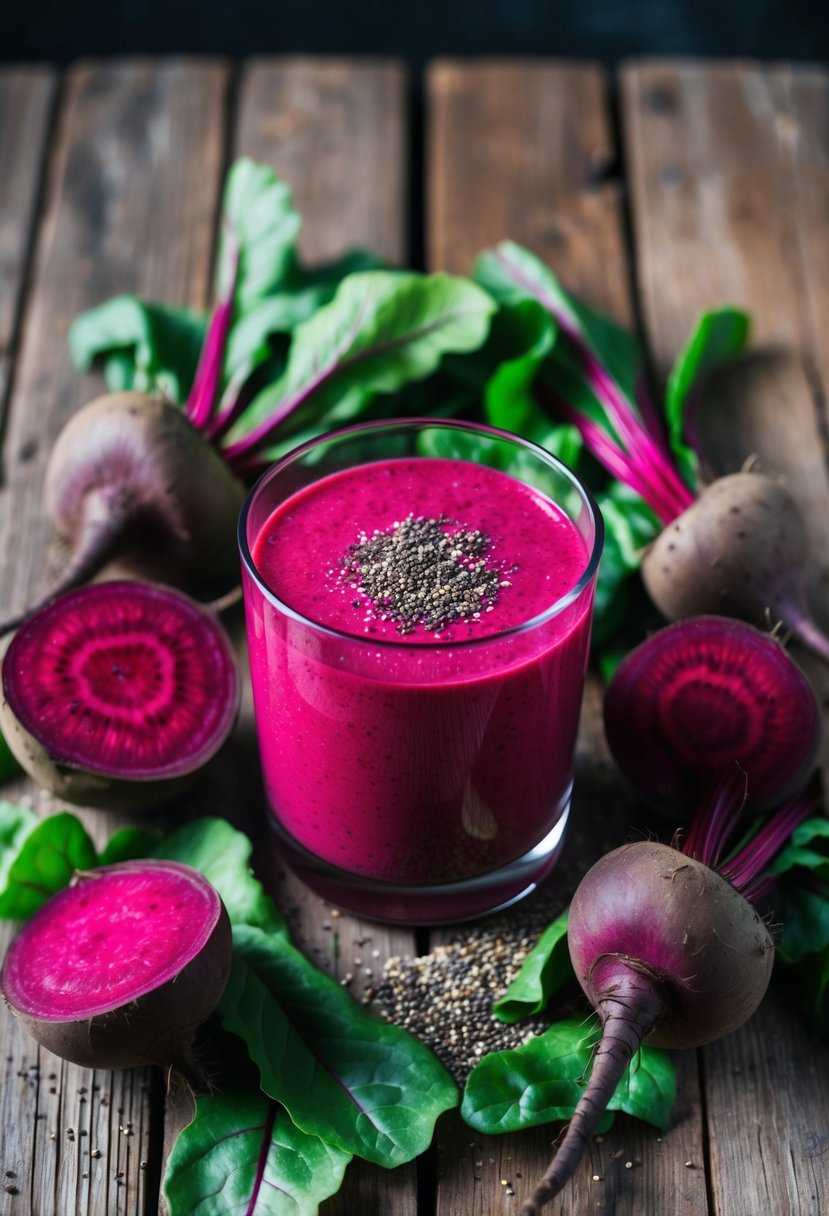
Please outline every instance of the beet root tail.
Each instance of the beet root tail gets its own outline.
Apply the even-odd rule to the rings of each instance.
[[[60,576],[40,599],[18,613],[0,622],[0,638],[15,630],[37,612],[44,608],[59,596],[78,587],[94,578],[117,553],[123,538],[135,521],[135,510],[131,506],[109,503],[102,509],[96,496],[90,494],[78,539],[68,562]]]
[[[792,635],[797,641],[825,664],[829,667],[829,637],[805,611],[796,606],[788,611],[781,613],[784,626],[789,629]]]
[[[607,985],[604,996],[597,1006],[602,1022],[602,1038],[596,1049],[591,1075],[552,1161],[532,1195],[520,1208],[520,1216],[540,1216],[543,1207],[558,1194],[574,1174],[590,1139],[594,1133],[628,1065],[649,1033],[665,1013],[665,1003],[659,983],[650,976],[635,970],[618,957],[608,961],[615,964],[613,980]]]

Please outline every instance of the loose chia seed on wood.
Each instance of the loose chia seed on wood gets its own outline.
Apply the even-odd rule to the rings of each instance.
[[[510,585],[503,567],[487,564],[487,557],[492,545],[491,537],[481,531],[462,527],[450,532],[451,521],[446,517],[432,519],[410,515],[385,531],[363,532],[342,558],[339,580],[350,592],[359,591],[360,597],[352,601],[354,608],[365,607],[370,615],[396,622],[399,633],[408,635],[420,624],[426,631],[437,631],[459,620],[480,619],[481,613],[492,608],[501,588]]]
[[[430,1047],[461,1085],[483,1056],[491,1052],[516,1048],[548,1028],[551,1017],[530,1017],[511,1025],[498,1021],[491,1008],[517,974],[525,958],[552,917],[548,909],[539,909],[537,916],[517,922],[503,917],[467,933],[421,957],[388,959],[381,980],[372,992],[372,1004],[382,1017],[410,1031]]]

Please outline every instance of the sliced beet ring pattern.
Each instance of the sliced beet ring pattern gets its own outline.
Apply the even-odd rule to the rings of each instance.
[[[753,810],[764,810],[801,785],[812,769],[820,738],[820,711],[812,686],[776,638],[742,622],[718,616],[701,616],[661,628],[624,658],[607,689],[604,712],[607,740],[616,761],[640,793],[666,812],[693,810],[709,782],[737,766],[745,776],[748,799]]]
[[[239,683],[235,660],[226,634],[214,617],[183,595],[167,587],[132,581],[113,581],[83,587],[59,597],[26,621],[12,638],[3,663],[3,687],[6,706],[20,727],[47,752],[52,763],[126,781],[162,781],[194,772],[212,756],[230,732],[238,711]]]

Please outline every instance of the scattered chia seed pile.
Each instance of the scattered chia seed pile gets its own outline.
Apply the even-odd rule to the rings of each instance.
[[[391,957],[386,963],[382,978],[372,992],[372,1005],[385,1019],[407,1029],[432,1049],[461,1085],[485,1053],[516,1048],[546,1030],[551,1021],[562,1013],[526,1018],[514,1024],[501,1023],[492,1013],[492,1005],[508,987],[544,928],[555,916],[547,910],[527,921],[501,918],[436,948],[428,954],[412,958]]]
[[[341,584],[360,593],[353,602],[355,608],[366,606],[369,615],[396,622],[398,633],[409,634],[419,625],[427,631],[438,631],[460,620],[478,620],[483,612],[491,610],[501,587],[510,586],[503,569],[488,565],[486,556],[491,547],[491,538],[480,530],[459,528],[455,532],[446,530],[451,521],[446,517],[432,519],[410,515],[385,531],[376,530],[371,536],[363,532],[342,558],[339,580]]]

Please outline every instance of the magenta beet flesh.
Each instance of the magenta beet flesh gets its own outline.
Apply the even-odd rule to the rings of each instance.
[[[190,1044],[196,1028],[214,1010],[229,976],[231,941],[229,919],[217,891],[200,873],[180,863],[151,860],[122,863],[78,875],[72,885],[51,898],[23,928],[8,951],[0,978],[3,993],[12,1010],[42,1044],[67,1059],[86,1066],[112,1068],[151,1063],[174,1066],[191,1076]]]
[[[663,810],[685,811],[694,810],[709,784],[736,766],[745,774],[749,802],[753,810],[765,809],[799,786],[812,767],[820,737],[820,713],[812,685],[775,638],[741,622],[722,617],[706,616],[682,621],[658,631],[624,658],[608,687],[605,699],[605,724],[608,743],[620,767],[639,792]]]
[[[13,637],[2,666],[5,698],[20,726],[42,745],[55,763],[104,775],[138,781],[173,778],[196,769],[212,755],[231,730],[238,707],[238,676],[229,643],[217,622],[181,594],[154,584],[120,581],[87,586],[64,595],[30,618]]]

